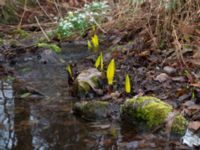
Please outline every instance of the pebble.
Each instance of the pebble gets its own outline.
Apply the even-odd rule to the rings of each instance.
[[[167,81],[169,78],[169,77],[166,73],[162,73],[158,75],[155,79],[155,81],[158,81],[162,83],[163,82]]]
[[[4,58],[3,54],[0,54],[0,62],[4,62],[5,60],[5,56]]]
[[[169,74],[173,74],[176,73],[177,70],[175,68],[168,66],[166,66],[162,69],[166,72],[165,73]]]
[[[176,82],[185,82],[186,81],[185,77],[181,76],[177,76],[179,77],[173,77],[172,80]]]

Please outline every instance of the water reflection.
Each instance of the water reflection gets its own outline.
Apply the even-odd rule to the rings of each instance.
[[[31,99],[22,99],[17,97],[15,91],[17,90],[14,82],[9,82],[1,81],[0,96],[0,149],[5,150],[9,149],[18,150],[47,150],[51,149],[60,150],[66,149],[73,150],[82,149],[80,150],[96,149],[100,150],[111,149],[111,150],[118,149],[151,149],[168,147],[173,149],[175,145],[170,146],[170,142],[165,140],[161,137],[150,135],[139,136],[129,130],[126,133],[122,127],[117,122],[103,122],[89,123],[82,120],[78,119],[71,114],[71,109],[73,102],[69,99],[61,97],[56,94],[50,98],[43,99],[36,102],[32,102]],[[98,127],[107,124],[111,127],[105,129],[101,129]]]
[[[68,91],[68,84],[66,72],[62,65],[57,64],[58,56],[54,56],[54,53],[44,53],[41,54],[41,59],[48,60],[47,64],[40,63],[40,60],[34,56],[30,55],[19,57],[19,61],[15,66],[17,80],[22,80],[27,85],[20,85],[17,81],[9,82],[4,80],[0,81],[0,149],[29,150],[33,149],[37,150],[56,149],[56,150],[63,149],[77,150],[78,149],[104,149],[116,147],[116,142],[118,137],[112,138],[109,130],[98,130],[95,128],[91,128],[91,124],[78,119],[71,113],[72,106],[74,102],[69,96]],[[27,98],[23,99],[19,97],[19,89],[23,86],[28,86],[32,87],[46,96],[46,97],[40,100],[35,100]],[[68,50],[62,53],[71,53],[60,56],[67,61],[73,58],[79,60],[89,54],[83,50],[83,45],[80,49],[73,46],[68,48]],[[31,57],[33,59],[25,59],[27,57]]]
[[[28,99],[22,99],[15,95],[19,87],[15,86],[15,82],[9,82],[1,81],[0,100],[0,139],[0,149],[30,150],[35,149],[35,150],[58,149],[68,149],[72,150],[81,149],[105,149],[109,145],[116,145],[115,140],[111,140],[109,131],[105,130],[103,132],[94,128],[91,128],[92,125],[78,119],[71,113],[71,109],[73,102],[68,99],[61,98],[56,94],[50,98],[44,99],[36,102],[32,102]]]
[[[16,143],[15,137],[14,126],[14,105],[12,88],[12,84],[11,83],[3,82],[5,81],[0,81],[0,149],[12,149]]]

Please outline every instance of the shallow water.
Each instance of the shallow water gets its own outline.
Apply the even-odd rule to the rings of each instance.
[[[151,134],[141,135],[137,135],[133,129],[130,130],[123,127],[116,121],[110,122],[109,121],[89,123],[76,117],[72,113],[72,105],[78,100],[69,96],[69,89],[65,67],[62,61],[68,62],[74,60],[80,60],[90,55],[90,52],[86,51],[86,47],[82,45],[68,45],[63,47],[64,51],[59,55],[55,55],[49,51],[45,51],[41,53],[39,59],[36,55],[25,54],[19,57],[16,64],[12,67],[16,70],[15,77],[19,80],[23,80],[26,86],[30,86],[44,95],[46,96],[41,99],[35,98],[22,98],[16,97],[16,92],[20,86],[16,85],[15,81],[9,81],[5,78],[0,81],[0,149],[33,150],[31,149],[42,150],[51,149],[60,150],[65,149],[74,150],[81,149],[79,150],[97,149],[101,150],[108,149],[162,149],[160,148],[170,149],[177,146],[164,138],[166,137],[157,137]]]

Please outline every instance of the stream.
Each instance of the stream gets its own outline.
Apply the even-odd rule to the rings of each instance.
[[[112,150],[117,149],[168,149],[175,148],[177,145],[176,141],[171,141],[159,135],[155,135],[148,133],[142,134],[138,134],[132,129],[121,126],[119,122],[112,121],[96,122],[87,122],[75,116],[72,112],[72,105],[79,100],[70,96],[67,74],[65,70],[66,64],[73,61],[80,62],[88,56],[93,55],[87,49],[86,45],[76,44],[67,44],[62,47],[63,50],[61,54],[56,54],[48,50],[42,50],[39,54],[25,53],[16,58],[14,64],[4,64],[15,70],[15,74],[14,75],[16,79],[23,82],[23,85],[16,83],[16,80],[12,80],[6,77],[0,80],[0,149],[31,150],[45,150],[50,149],[61,150],[65,149],[74,150],[80,149],[81,150],[97,149],[101,150],[108,149]],[[46,96],[34,96],[22,98],[16,96],[17,91],[24,86],[30,87]]]

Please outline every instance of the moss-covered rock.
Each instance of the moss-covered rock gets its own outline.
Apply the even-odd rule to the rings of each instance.
[[[82,101],[84,102],[79,102],[75,103],[73,110],[75,114],[86,120],[92,121],[106,119],[109,115],[110,113],[109,104],[108,102],[98,101],[88,101],[90,102]]]
[[[146,126],[149,130],[150,129],[160,126],[158,125],[163,125],[165,124],[169,114],[173,110],[172,106],[164,102],[157,98],[148,96],[138,96],[140,97],[135,97],[131,99],[127,99],[123,105],[121,107],[120,113],[123,120],[126,121],[127,121],[135,125],[136,125],[142,122],[144,124],[146,124]],[[181,135],[179,134],[183,134],[186,128],[187,121],[186,120],[182,115],[176,115],[173,120],[172,124],[171,125],[171,133]]]
[[[171,134],[174,135],[179,135],[177,136],[181,135],[180,136],[184,135],[185,132],[188,124],[188,122],[182,115],[178,114],[174,117],[174,118],[171,128]]]
[[[102,76],[101,72],[100,72],[95,68],[92,68],[85,70],[80,73],[77,77],[75,81],[74,95],[78,96],[79,97],[86,96],[90,94],[90,93],[94,93],[98,95],[102,95],[103,93],[102,87],[103,83],[102,80]]]

